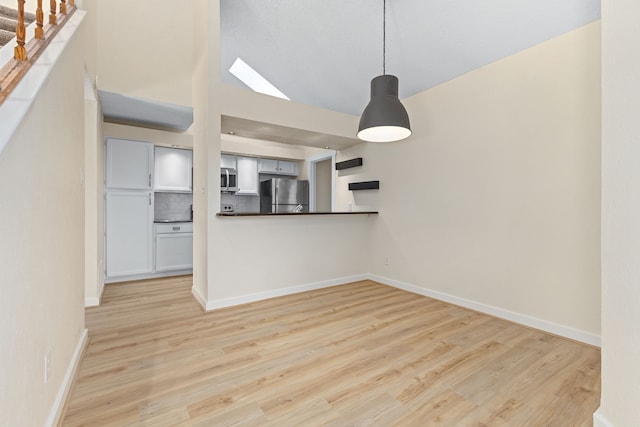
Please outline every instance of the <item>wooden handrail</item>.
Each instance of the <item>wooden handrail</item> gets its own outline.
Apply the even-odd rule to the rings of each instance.
[[[18,18],[16,28],[16,35],[17,45],[14,49],[14,58],[0,69],[0,104],[4,101],[40,55],[60,29],[77,9],[74,0],[61,0],[59,18],[56,12],[58,5],[56,0],[50,0],[50,12],[48,25],[45,29],[44,22],[43,0],[37,0],[35,37],[28,42],[26,40],[25,11],[25,0],[17,0]]]

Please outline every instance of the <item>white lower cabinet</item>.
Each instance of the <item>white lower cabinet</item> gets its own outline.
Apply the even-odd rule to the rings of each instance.
[[[106,274],[107,278],[140,274],[147,274],[152,272],[153,219],[152,193],[148,191],[121,191],[107,190],[105,197],[105,220]]]
[[[177,270],[192,269],[193,265],[193,227],[192,223],[173,223],[169,224],[155,224],[155,247],[156,253],[155,270],[159,272],[166,271]]]

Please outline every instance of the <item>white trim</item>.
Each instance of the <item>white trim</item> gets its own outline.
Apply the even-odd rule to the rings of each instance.
[[[88,344],[88,330],[83,328],[81,335],[66,372],[45,425],[52,427],[58,425],[64,409],[67,399],[75,378],[77,370],[80,364],[81,358]]]
[[[193,269],[184,269],[182,270],[166,271],[162,271],[150,273],[135,274],[118,276],[111,277],[109,278],[105,277],[103,287],[104,289],[104,284],[108,284],[149,279],[179,276],[186,275],[193,275]]]
[[[336,204],[336,176],[335,172],[336,158],[337,153],[336,150],[328,150],[326,152],[312,156],[306,159],[308,166],[309,192],[309,208],[310,212],[316,212],[316,171],[317,163],[323,161],[331,159],[332,164],[331,168],[332,172],[331,177],[331,210],[335,212]]]
[[[614,427],[614,424],[612,423],[602,414],[601,407],[599,407],[595,412],[593,415],[594,427]]]
[[[319,289],[346,284],[367,279],[367,274],[358,275],[329,280],[317,282],[296,286],[274,290],[262,292],[235,297],[216,300],[210,300],[206,303],[205,310],[207,311],[249,303],[267,299]]]
[[[192,292],[202,307],[207,311],[244,304],[267,299],[354,282],[368,279],[379,283],[438,300],[504,319],[508,321],[526,326],[556,335],[598,347],[601,347],[601,340],[599,335],[594,334],[538,318],[458,297],[437,291],[427,289],[374,274],[368,273],[285,288],[217,300],[207,300],[198,292],[196,288],[192,288]]]
[[[100,281],[102,282],[102,286],[99,290],[99,296],[97,297],[85,297],[85,308],[95,307],[100,306],[101,302],[104,292],[104,281]]]
[[[66,47],[73,38],[87,12],[78,9],[68,19],[49,45],[19,82],[14,89],[0,106],[0,115],[2,119],[2,126],[0,126],[0,154],[10,140],[30,108],[42,87],[47,80]],[[2,56],[13,49],[3,49]]]
[[[601,343],[600,336],[591,333],[530,316],[513,312],[508,310],[476,302],[437,291],[427,289],[373,274],[368,274],[369,279],[386,285],[453,304],[466,308],[501,318],[513,322],[537,329],[591,345],[600,347]]]
[[[199,290],[194,286],[192,286],[192,293],[195,298],[204,310],[206,310],[207,303],[206,299],[202,296]]]
[[[85,308],[96,307],[100,305],[100,301],[98,297],[85,297]]]

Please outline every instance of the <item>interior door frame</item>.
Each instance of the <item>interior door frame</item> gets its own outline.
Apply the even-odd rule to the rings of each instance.
[[[310,212],[316,212],[316,186],[317,182],[316,169],[318,163],[327,160],[331,159],[331,168],[332,172],[331,177],[331,212],[335,211],[336,201],[336,187],[335,189],[336,179],[335,169],[336,161],[336,150],[327,150],[326,152],[307,158],[306,160],[308,164],[309,190],[309,208]]]

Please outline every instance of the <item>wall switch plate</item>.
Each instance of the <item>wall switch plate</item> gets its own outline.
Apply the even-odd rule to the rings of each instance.
[[[49,380],[51,371],[51,351],[47,351],[44,356],[44,376],[43,381],[44,379],[44,384],[47,384]]]
[[[387,254],[384,258],[384,263],[387,267],[390,263],[390,260],[388,255]]]
[[[353,204],[352,203],[348,203],[347,208],[349,212],[351,212],[353,207]]]

